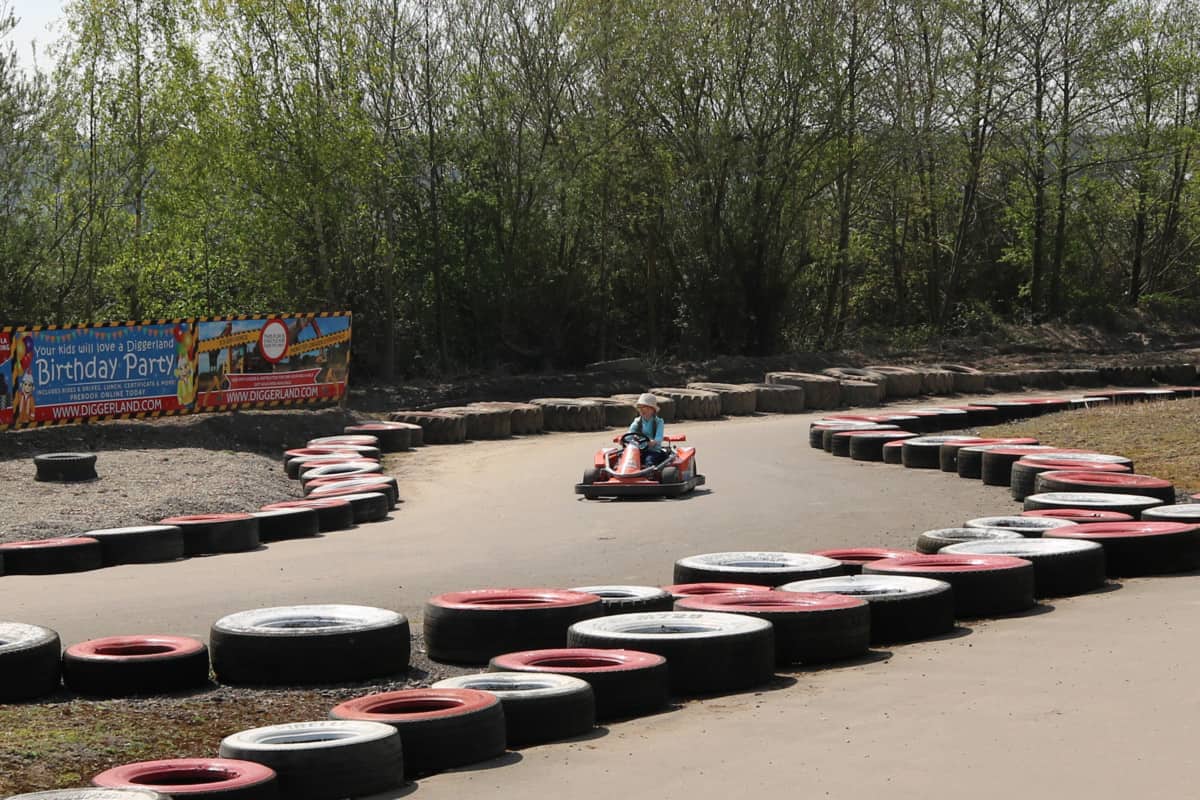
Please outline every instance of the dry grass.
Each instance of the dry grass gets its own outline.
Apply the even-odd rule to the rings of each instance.
[[[1200,492],[1200,399],[1165,401],[1063,412],[982,430],[982,436],[1032,436],[1047,444],[1064,447],[1088,449],[1125,456],[1133,460],[1137,472],[1170,480],[1178,491]]]

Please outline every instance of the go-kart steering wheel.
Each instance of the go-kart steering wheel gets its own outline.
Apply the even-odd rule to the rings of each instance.
[[[646,436],[640,433],[634,432],[629,432],[622,436],[621,441],[622,445],[627,445],[631,443],[636,444],[640,449],[644,449],[650,444],[650,439]]]

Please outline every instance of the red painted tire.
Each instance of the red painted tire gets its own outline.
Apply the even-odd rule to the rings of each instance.
[[[852,434],[882,431],[899,432],[895,425],[887,424],[877,424],[867,423],[865,427],[845,428],[826,428],[822,430],[822,445],[826,452],[838,457],[849,457],[850,438]]]
[[[490,671],[524,672],[561,674],[586,680],[592,687],[595,698],[597,719],[607,720],[640,716],[660,711],[668,705],[670,694],[669,674],[666,660],[662,655],[634,650],[589,648],[558,648],[507,653],[494,657],[489,664]]]
[[[563,646],[566,642],[567,629],[576,622],[604,615],[603,601],[598,595],[545,588],[513,588],[472,590],[447,593],[430,598],[425,605],[424,633],[429,656],[436,660],[454,663],[483,664],[501,653]]]
[[[849,443],[849,455],[852,460],[879,462],[883,461],[883,447],[889,443],[896,441],[903,443],[904,440],[917,437],[914,433],[899,430],[889,431],[861,431],[853,432],[853,437]]]
[[[84,571],[101,568],[103,564],[103,550],[99,539],[83,536],[21,541],[0,544],[0,565],[7,574],[57,574]]]
[[[336,486],[322,487],[320,492],[305,499],[342,499],[350,503],[355,525],[386,520],[392,504],[391,494],[386,486],[380,485],[373,489],[360,487],[356,485],[347,485],[346,487]]]
[[[298,480],[303,472],[322,466],[345,463],[350,461],[379,463],[378,457],[355,452],[339,452],[320,455],[308,455],[295,458],[285,462],[285,471],[288,477],[293,480]]]
[[[1035,478],[1035,493],[1072,491],[1089,492],[1105,492],[1123,494],[1131,494],[1158,498],[1165,504],[1173,504],[1175,499],[1175,487],[1170,481],[1146,475],[1085,470],[1044,471]]]
[[[1191,500],[1196,502],[1200,502],[1200,493],[1195,493],[1197,494],[1192,494],[1190,497]]]
[[[341,480],[333,481],[323,484],[305,486],[306,497],[316,498],[340,496],[368,492],[379,492],[385,494],[387,501],[387,510],[393,510],[399,501],[398,488],[398,482],[394,477],[381,475],[368,475],[364,476],[343,476]]]
[[[284,464],[297,458],[302,458],[308,456],[318,457],[332,455],[341,455],[349,457],[358,457],[359,455],[356,451],[348,449],[344,449],[333,446],[321,446],[317,447],[312,447],[289,449],[284,452]]]
[[[980,476],[984,485],[1011,487],[1012,465],[1027,455],[1035,454],[1060,452],[1060,449],[1042,445],[1007,445],[1000,447],[992,447],[982,452]]]
[[[814,551],[813,555],[821,555],[841,562],[845,575],[861,574],[864,565],[882,559],[921,555],[915,551],[885,548],[847,548],[818,551]]]
[[[1104,547],[1108,574],[1114,577],[1151,575],[1192,571],[1200,566],[1200,526],[1173,522],[1120,522],[1080,524],[1047,532],[1043,538],[1083,539],[1098,542]]]
[[[92,778],[92,784],[99,787],[149,789],[174,797],[218,797],[229,800],[267,800],[279,797],[274,770],[256,762],[218,758],[184,758],[140,762],[119,766],[102,772]]]
[[[110,636],[68,646],[63,655],[63,680],[68,689],[83,695],[110,697],[176,692],[205,687],[209,682],[209,656],[207,647],[202,641],[188,637],[164,635]]]
[[[177,526],[183,531],[185,556],[247,551],[256,549],[259,545],[257,520],[248,513],[219,513],[178,516],[160,520],[160,524]]]
[[[324,437],[320,437],[308,440],[307,445],[309,447],[349,445],[353,445],[371,447],[378,447],[379,442],[377,437],[372,435],[348,435],[344,434]]]
[[[1100,510],[1078,509],[1065,508],[1059,509],[1036,510],[1019,512],[1021,516],[1055,518],[1070,520],[1079,523],[1130,522],[1135,521],[1135,517],[1124,513]]]
[[[882,449],[882,462],[888,464],[902,464],[903,440],[893,442],[889,442],[884,445]]]
[[[767,620],[773,624],[776,660],[781,664],[825,662],[860,656],[868,650],[870,642],[870,610],[866,602],[860,598],[837,594],[761,591],[754,593],[734,593],[682,598],[675,605],[677,611],[698,611],[740,614]]]
[[[262,506],[262,510],[266,511],[293,508],[306,508],[315,510],[317,514],[319,530],[325,532],[348,529],[354,525],[354,513],[350,502],[341,498],[334,497],[330,498],[308,498],[300,500],[285,501]]]
[[[1003,556],[976,556],[920,555],[913,557],[880,560],[864,566],[863,574],[889,574],[931,578],[946,581],[953,586],[956,616],[960,618],[993,616],[1018,612],[1031,608],[1035,603],[1034,569],[1031,563],[1025,559]]]
[[[734,593],[757,592],[762,591],[764,586],[756,584],[730,583],[720,582],[701,582],[697,583],[675,584],[661,587],[677,599],[686,597],[703,596],[726,593]]]
[[[502,707],[498,698],[491,693],[468,689],[430,689],[426,688],[380,693],[351,699],[335,706],[329,714],[334,719],[368,721],[389,724],[396,728],[401,737],[406,777],[411,777],[479,762],[502,755],[506,746],[506,729]]]

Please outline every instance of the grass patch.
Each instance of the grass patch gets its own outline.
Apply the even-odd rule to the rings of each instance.
[[[1200,492],[1200,398],[1162,402],[1151,402],[1062,412],[1009,424],[981,429],[980,435],[987,437],[1036,437],[1044,444],[1116,454],[1132,459],[1137,473],[1170,480],[1179,492]]]
[[[76,700],[45,704],[21,704],[0,706],[0,796],[56,788],[88,786],[93,775],[109,768],[130,762],[177,757],[215,757],[220,740],[230,734],[256,726],[312,719],[325,719],[334,702],[314,692],[289,691],[231,700],[212,693],[195,697],[104,701]]]

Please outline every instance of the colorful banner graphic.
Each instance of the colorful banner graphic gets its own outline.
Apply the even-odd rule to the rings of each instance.
[[[346,394],[351,334],[351,316],[347,313],[163,320],[63,327],[0,328],[0,429],[43,426],[91,420],[155,416],[296,404],[322,404],[340,401]]]

